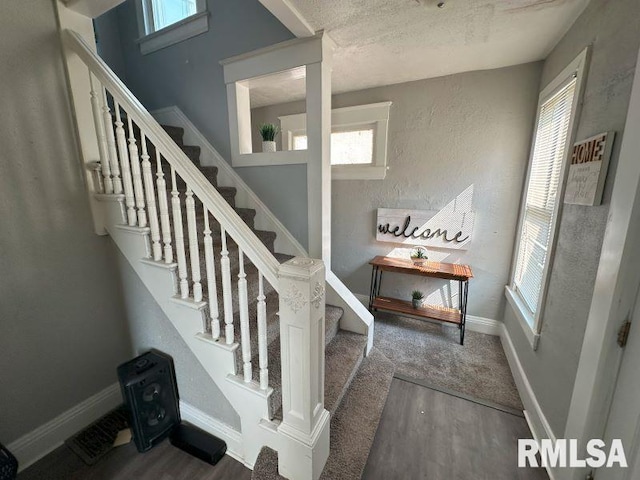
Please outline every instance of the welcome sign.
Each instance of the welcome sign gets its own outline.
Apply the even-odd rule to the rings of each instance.
[[[474,218],[474,212],[464,212],[443,210],[439,211],[428,211],[396,209],[378,208],[377,216],[376,240],[384,242],[400,243],[410,246],[416,245],[439,248],[466,250],[471,241]]]

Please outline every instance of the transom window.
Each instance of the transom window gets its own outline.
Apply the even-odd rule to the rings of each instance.
[[[208,31],[208,14],[206,10],[206,0],[136,0],[136,5],[140,38],[137,40],[142,54],[145,55],[204,33]]]
[[[331,158],[332,172],[332,179],[384,179],[386,175],[387,139],[389,112],[391,102],[382,103],[342,108],[332,110]],[[298,114],[280,117],[282,132],[282,150],[307,150],[306,121],[306,114]]]
[[[337,129],[331,132],[331,165],[371,165],[373,161],[375,130],[375,125],[361,127],[355,127],[348,129]],[[307,139],[306,134],[293,134],[293,150],[303,150],[307,149]]]
[[[148,33],[154,32],[176,23],[198,12],[196,0],[145,0],[145,14],[147,18],[147,23]]]

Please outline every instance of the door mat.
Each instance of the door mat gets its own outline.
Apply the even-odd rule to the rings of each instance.
[[[124,406],[120,406],[107,414],[74,436],[66,440],[65,444],[88,465],[93,465],[101,458],[113,448],[113,445],[119,431],[128,428],[128,420],[127,411]]]

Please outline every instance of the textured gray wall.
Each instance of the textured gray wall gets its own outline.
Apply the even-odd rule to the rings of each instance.
[[[539,62],[501,69],[468,73],[395,85],[338,95],[333,98],[333,108],[387,101],[392,101],[389,125],[388,156],[389,171],[383,181],[333,180],[332,263],[334,271],[353,292],[364,294],[368,293],[371,271],[367,262],[376,255],[387,255],[399,245],[375,241],[376,211],[380,207],[439,210],[469,188],[473,187],[473,206],[476,216],[472,243],[467,251],[433,250],[432,257],[446,261],[468,263],[473,267],[475,277],[470,287],[469,314],[496,319],[502,319],[504,304],[504,286],[508,280],[519,203],[533,125],[541,67]],[[419,288],[429,294],[435,304],[447,293],[444,282],[435,281],[428,283],[411,277],[395,276],[383,282],[382,293],[408,298],[413,287]],[[277,115],[296,113],[304,111],[304,103],[296,103],[255,109],[251,118],[257,123],[268,121],[277,122]],[[289,176],[271,185],[271,196],[279,196],[280,186],[290,182]],[[266,195],[263,199],[284,221],[285,214]]]
[[[147,55],[141,55],[136,39],[140,38],[134,0],[129,0],[116,8],[121,44],[123,48],[127,85],[148,110],[177,105],[225,158],[230,160],[228,117],[226,92],[220,60],[290,39],[294,36],[256,0],[207,0],[210,15],[208,32]]]
[[[74,132],[53,3],[41,0],[0,2],[0,104],[2,108],[2,125],[0,132],[0,320],[0,442],[10,443],[117,381],[116,366],[130,357],[130,342],[127,330],[114,249],[109,238],[94,234]]]
[[[544,312],[540,345],[536,352],[532,351],[510,307],[506,309],[505,322],[532,387],[555,434],[561,438],[564,431],[591,300],[608,213],[609,204],[640,42],[640,31],[636,22],[629,19],[640,19],[640,3],[636,0],[593,0],[546,60],[543,71],[542,87],[549,82],[589,44],[593,45],[592,56],[588,72],[582,112],[578,121],[577,140],[608,130],[615,130],[617,134],[602,205],[591,207],[572,205],[564,205],[560,222],[557,247],[551,270],[548,295]]]
[[[135,354],[140,354],[154,348],[169,354],[173,357],[175,365],[180,398],[206,413],[239,430],[241,429],[239,417],[231,405],[208,375],[157,303],[123,255],[118,254],[118,263],[121,271],[125,304],[129,321],[130,333]]]
[[[118,10],[115,8],[104,14],[100,17],[94,20],[94,27],[96,40],[96,44],[98,53],[118,76],[126,85],[126,73],[123,50],[120,38],[120,30],[118,20]]]

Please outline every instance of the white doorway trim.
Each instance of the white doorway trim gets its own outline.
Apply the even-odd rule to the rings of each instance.
[[[640,150],[640,62],[637,62],[633,85],[606,227],[588,320],[584,337],[564,438],[577,438],[583,450],[587,439],[603,437],[608,414],[623,351],[616,343],[617,331],[624,321],[631,316],[640,281],[639,259],[637,251],[640,240],[640,162],[637,155]],[[583,480],[588,469],[561,469],[556,472],[556,479]]]

